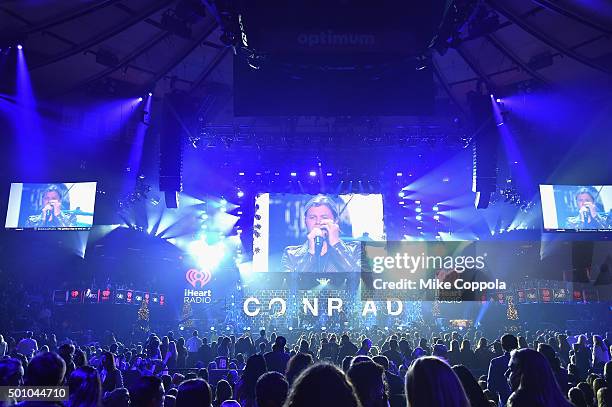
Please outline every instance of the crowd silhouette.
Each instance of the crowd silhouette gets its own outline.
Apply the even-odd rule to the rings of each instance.
[[[317,332],[292,333],[291,341],[273,331],[270,336],[263,329],[255,339],[250,333],[204,338],[196,331],[190,332],[187,339],[170,332],[161,337],[152,332],[141,341],[125,343],[108,333],[101,342],[80,343],[69,338],[58,341],[54,335],[29,332],[0,336],[0,386],[68,386],[68,396],[65,401],[46,404],[74,407],[105,406],[307,407],[316,406],[392,407],[541,407],[612,407],[612,367],[609,335],[546,331],[505,333],[498,338],[484,336],[478,331],[432,333],[426,336],[417,331],[394,331],[373,329],[366,332]],[[2,405],[38,406],[41,401],[2,400]]]

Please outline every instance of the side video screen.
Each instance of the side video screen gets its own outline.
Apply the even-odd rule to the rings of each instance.
[[[96,190],[96,182],[82,182],[78,183],[11,183],[9,201],[5,227],[9,229],[24,230],[89,230],[93,224]]]

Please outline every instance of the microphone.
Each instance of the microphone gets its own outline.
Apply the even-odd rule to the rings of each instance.
[[[581,218],[581,219],[584,223],[588,222],[591,218],[591,214],[589,208],[585,207],[581,207],[579,210]]]
[[[319,236],[316,236],[314,240],[315,248],[314,246],[315,251],[315,255],[316,257],[320,257],[322,249],[323,243],[323,237]]]

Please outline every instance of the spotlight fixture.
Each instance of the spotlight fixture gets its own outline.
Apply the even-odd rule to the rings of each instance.
[[[17,47],[18,50],[22,50],[23,48],[24,47],[20,44],[18,44]]]
[[[316,171],[310,171],[309,174],[310,177],[315,177],[316,175]]]
[[[242,191],[238,191],[237,193],[237,197],[240,198],[242,198],[244,196],[244,192]]]
[[[423,55],[422,56],[418,56],[416,59],[416,64],[415,68],[417,71],[421,71],[428,68],[429,64],[429,61],[427,56]]]
[[[140,96],[137,100],[138,102],[142,102],[143,100],[142,96],[141,98]]]
[[[153,95],[152,91],[151,93],[150,91],[148,94],[149,97],[152,97]]]

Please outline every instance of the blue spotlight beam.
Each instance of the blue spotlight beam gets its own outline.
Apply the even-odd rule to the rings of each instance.
[[[145,121],[145,116],[150,114],[151,108],[152,97],[147,96],[144,108],[142,120],[140,120],[137,126],[134,141],[133,141],[128,161],[128,166],[134,170],[133,174],[140,174],[140,166],[145,136],[149,125]]]
[[[40,118],[38,114],[36,101],[32,87],[28,70],[23,49],[19,49],[17,57],[17,84],[16,101],[18,113],[15,117],[14,124],[18,139],[17,143],[18,153],[21,162],[27,163],[22,170],[29,176],[39,177],[44,174],[43,168],[45,167],[44,154],[45,138],[43,134]]]
[[[518,174],[519,179],[517,180],[524,185],[532,185],[532,181],[526,166],[525,161],[515,140],[510,131],[508,124],[502,123],[504,119],[499,105],[492,95],[491,101],[495,119],[498,125],[497,128],[508,158],[510,162],[509,163],[510,168],[515,170]]]

